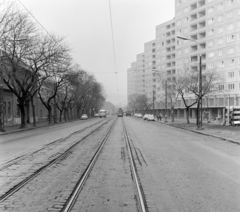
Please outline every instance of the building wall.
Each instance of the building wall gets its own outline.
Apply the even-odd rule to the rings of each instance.
[[[144,74],[140,71],[132,75],[131,81],[128,81],[128,85],[132,88],[131,92],[137,92],[141,91],[149,96],[148,97],[152,96],[152,91],[156,90],[156,100],[155,108],[161,109],[165,107],[164,100],[164,88],[158,85],[157,80],[158,76],[154,74],[152,70],[154,69],[167,74],[168,79],[173,78],[178,71],[188,68],[198,70],[199,68],[199,54],[202,58],[202,71],[209,69],[215,70],[223,76],[223,81],[218,85],[220,90],[219,94],[211,94],[204,98],[204,107],[213,109],[225,107],[229,105],[240,105],[240,0],[175,0],[175,18],[166,22],[156,26],[156,39],[144,44],[144,51],[141,55],[145,55],[144,66]],[[138,70],[141,63],[141,57],[137,57],[136,63],[133,69]],[[183,109],[184,107],[182,100],[180,98],[177,103],[176,108]],[[177,36],[184,36],[196,41],[186,41],[178,39]],[[195,97],[189,94],[187,97],[189,102],[193,101]],[[172,84],[168,83],[166,88],[171,89]],[[134,82],[137,87],[132,86],[130,82]]]

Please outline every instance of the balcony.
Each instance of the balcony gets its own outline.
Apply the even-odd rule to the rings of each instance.
[[[195,10],[196,8],[197,10],[197,3],[195,3],[190,6],[191,11]]]
[[[200,0],[198,3],[199,7],[205,6],[206,3],[205,0]]]
[[[206,14],[205,10],[201,11],[198,13],[198,18],[201,18],[205,16]]]
[[[207,48],[206,47],[206,43],[200,43],[199,46],[200,46],[200,50]]]
[[[198,56],[192,56],[191,58],[191,62],[197,62],[198,60]]]
[[[193,24],[195,25],[191,25],[190,29],[192,30],[190,31],[194,31],[197,30],[198,26],[197,28],[197,24]]]
[[[190,20],[193,21],[197,20],[197,14],[193,14],[190,16]]]
[[[199,33],[199,39],[202,39],[206,37],[206,32],[203,32]]]
[[[192,47],[191,45],[191,51],[194,52],[198,50],[198,49],[197,45],[193,45]]]
[[[199,25],[199,29],[205,27],[206,25],[206,21],[202,21],[204,22],[200,22]]]
[[[191,35],[191,39],[193,40],[197,40],[198,38],[197,39],[197,34],[193,35]]]

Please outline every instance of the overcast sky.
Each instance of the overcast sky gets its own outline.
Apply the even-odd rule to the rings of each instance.
[[[104,86],[107,97],[107,101],[109,101],[116,105],[125,105],[127,102],[127,70],[136,59],[136,55],[143,52],[144,48],[144,43],[155,39],[155,27],[160,24],[173,18],[174,16],[174,0],[111,0],[111,9],[114,41],[116,64],[116,73],[115,75],[114,55],[112,39],[111,24],[109,4],[109,0],[21,0],[21,2],[35,17],[49,33],[53,33],[60,36],[64,36],[66,41],[72,49],[72,55],[75,61],[85,70],[95,75],[96,79]]]

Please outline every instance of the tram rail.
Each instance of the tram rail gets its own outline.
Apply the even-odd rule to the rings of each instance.
[[[68,197],[65,198],[66,202],[59,211],[62,212],[70,212],[73,208],[92,170],[101,153],[103,148],[110,136],[117,120],[122,120],[124,136],[126,144],[127,152],[128,152],[129,160],[132,176],[132,180],[134,181],[135,189],[134,189],[136,197],[136,204],[139,211],[144,212],[148,212],[148,210],[144,194],[141,185],[133,155],[134,147],[130,147],[134,144],[130,143],[129,135],[127,130],[123,119],[118,119],[116,118],[109,128],[105,134],[104,138],[100,142],[100,143],[87,166],[81,175],[81,177],[77,180],[75,185],[73,189],[70,193]],[[35,178],[39,175],[49,167],[67,157],[70,152],[71,152],[73,148],[86,138],[88,137],[102,127],[102,126],[98,127],[79,141],[74,144],[58,157],[54,159],[36,171],[20,183],[0,197],[0,203],[4,202],[7,199],[19,190],[25,185]]]
[[[0,167],[0,172],[18,163],[23,160],[27,157],[32,156],[37,153],[41,151],[46,149],[47,148],[52,146],[59,142],[67,140],[67,139],[76,134],[78,134],[91,127],[95,126],[95,125],[100,123],[104,121],[101,120],[100,121],[93,124],[84,128],[84,129],[79,130],[74,132],[67,136],[66,137],[55,140],[43,146],[43,147],[29,153],[24,154],[17,157],[13,159],[8,161]]]
[[[17,184],[2,195],[0,197],[0,204],[15,193],[25,185],[35,178],[48,168],[54,164],[55,164],[65,158],[71,151],[71,150],[85,139],[91,135],[95,132],[99,130],[106,122],[105,122],[98,127],[85,136],[80,140],[75,143],[67,149],[61,154],[60,155],[38,169],[33,172],[35,173],[33,173]],[[72,134],[80,133],[78,131],[73,133]],[[19,162],[20,161],[16,161],[15,163]],[[8,165],[13,165],[13,163]],[[55,142],[58,141],[57,139]],[[7,166],[4,167],[7,168]]]

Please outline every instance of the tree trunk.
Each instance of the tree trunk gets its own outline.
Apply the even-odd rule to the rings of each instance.
[[[60,114],[59,121],[62,122],[62,115],[63,111],[62,110],[58,110],[60,111]]]
[[[172,107],[171,110],[171,117],[173,123],[174,121],[174,107]]]
[[[189,117],[189,108],[187,106],[186,110],[186,114],[187,124],[190,124]]]
[[[29,101],[27,101],[25,105],[26,110],[27,122],[28,123],[30,123],[30,116],[29,105]]]
[[[33,100],[32,98],[31,103],[32,108],[33,120],[33,126],[36,127],[36,120],[35,107]]]
[[[48,124],[51,124],[52,122],[52,110],[50,106],[48,109]]]
[[[25,113],[25,109],[24,102],[19,102],[19,104],[18,104],[21,114],[21,123],[20,128],[23,129],[21,128],[26,128]]]
[[[56,101],[56,97],[54,97],[54,123],[57,123],[57,112]]]

